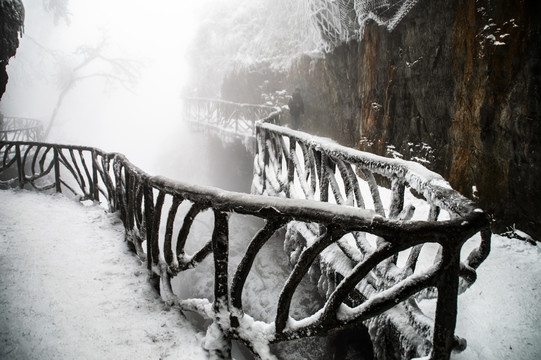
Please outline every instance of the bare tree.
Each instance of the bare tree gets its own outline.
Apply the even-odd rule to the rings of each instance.
[[[119,84],[129,91],[136,83],[139,77],[139,65],[134,61],[123,58],[111,57],[106,54],[106,48],[107,42],[104,36],[97,46],[81,46],[76,50],[74,55],[78,58],[77,64],[73,66],[68,65],[59,58],[57,53],[51,54],[56,57],[59,71],[58,76],[58,83],[60,90],[55,106],[46,129],[43,137],[47,138],[57,119],[58,113],[67,95],[82,81],[94,78],[102,78],[108,81]]]
[[[66,24],[70,23],[69,0],[43,0],[43,6],[45,10],[53,14],[55,23],[59,23],[57,22],[63,19]]]

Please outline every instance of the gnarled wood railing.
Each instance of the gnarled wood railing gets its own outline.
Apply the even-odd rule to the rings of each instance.
[[[43,127],[40,121],[35,119],[15,117],[5,117],[0,115],[0,141],[40,141],[43,134]]]
[[[63,192],[80,198],[107,204],[111,211],[118,211],[123,222],[130,247],[145,261],[164,301],[183,310],[194,311],[212,320],[205,344],[213,358],[231,358],[231,340],[242,341],[260,359],[274,359],[268,344],[310,336],[320,336],[373,319],[399,304],[408,303],[416,293],[435,287],[438,291],[436,316],[433,327],[431,359],[447,359],[455,342],[454,334],[459,273],[468,273],[485,255],[484,248],[489,240],[487,216],[452,190],[438,187],[399,163],[367,162],[364,167],[384,175],[393,174],[401,180],[392,182],[399,195],[406,182],[429,198],[434,207],[442,207],[458,215],[447,221],[416,221],[385,218],[380,206],[373,210],[313,201],[234,193],[214,188],[191,185],[149,175],[135,166],[122,154],[105,152],[97,148],[30,142],[0,142],[0,179],[13,173],[13,178],[2,181],[3,185],[34,188],[38,190]],[[256,255],[275,232],[291,223],[304,224],[305,228],[316,229],[317,236],[307,241],[279,295],[275,322],[256,321],[246,310],[242,294]],[[313,266],[319,266],[321,257],[327,259],[334,243],[349,246],[343,240],[347,236],[358,238],[358,234],[369,234],[377,239],[377,246],[369,249],[360,241],[355,254],[357,261],[337,284],[323,307],[310,317],[294,320],[290,314],[291,300],[301,280]],[[207,256],[214,261],[214,291],[212,299],[200,298],[183,299],[173,293],[170,279],[187,270],[198,267]],[[250,215],[264,220],[264,224],[251,240],[234,274],[229,275],[229,216],[234,213]],[[408,271],[396,273],[384,269],[399,252],[409,249],[414,253],[425,243],[437,243],[442,250],[436,261],[425,270],[415,271],[415,256],[408,257]],[[185,246],[196,217],[203,212],[210,212],[213,216],[212,231],[208,238],[198,238],[198,250],[188,253]],[[309,143],[306,149],[316,154],[313,163],[307,162],[309,168],[329,172],[332,166],[315,166],[337,161],[341,155],[359,162],[357,152],[334,156]],[[261,144],[286,142],[286,134],[291,140],[290,145],[302,142],[296,133],[280,133],[278,127],[264,126],[258,128]],[[480,229],[484,233],[481,249],[461,263],[459,259],[462,244]],[[360,292],[359,286],[374,286],[360,304],[352,304],[350,298]],[[399,212],[399,196],[394,196],[392,214]],[[377,285],[380,272],[390,280]],[[360,204],[360,198],[353,186],[351,196]],[[259,149],[275,149],[275,154],[281,153],[275,145]],[[424,318],[425,327],[431,327],[431,322]],[[294,162],[293,150],[287,157]]]
[[[264,105],[242,104],[221,100],[201,98],[186,98],[184,101],[184,119],[197,126],[204,125],[206,129],[212,129],[219,132],[222,136],[227,135],[235,137],[253,137],[255,133],[255,123],[259,120],[266,119],[276,124],[280,123],[281,112],[279,108]]]
[[[378,358],[396,358],[392,353],[401,352],[400,358],[425,356],[431,351],[431,359],[448,359],[450,348],[463,349],[466,342],[454,336],[457,307],[457,295],[476,280],[476,269],[489,254],[491,236],[488,217],[471,202],[452,189],[442,177],[416,163],[386,158],[340,146],[329,140],[270,124],[258,123],[256,133],[256,149],[252,193],[291,198],[312,199],[327,203],[331,202],[349,208],[371,209],[375,215],[368,230],[352,231],[333,235],[332,246],[328,243],[314,251],[315,245],[330,231],[328,226],[322,228],[311,224],[291,222],[288,226],[286,244],[295,273],[315,262],[321,275],[320,290],[328,299],[324,309],[313,323],[320,324],[330,317],[337,324],[352,319],[372,319],[366,323],[370,330]],[[481,231],[480,243],[464,260],[460,261],[462,245],[477,231]],[[436,297],[435,321],[419,309],[418,300]],[[371,310],[389,298],[397,298],[394,309],[379,316]],[[382,233],[373,229],[381,222],[394,228],[394,232]],[[419,219],[414,205],[407,202],[416,203],[418,207],[425,207],[426,219]],[[376,180],[379,176],[392,186],[390,190],[383,189]],[[278,317],[275,325],[279,331],[286,325],[286,319]],[[395,332],[395,343],[391,344],[386,340]],[[440,244],[437,250],[430,250],[431,243]],[[419,271],[420,262],[425,263],[426,270]],[[426,265],[427,253],[433,256]],[[469,230],[460,227],[474,224]]]

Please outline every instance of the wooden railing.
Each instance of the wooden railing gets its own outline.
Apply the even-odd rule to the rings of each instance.
[[[431,355],[430,359],[448,359],[451,349],[459,350],[465,348],[465,341],[454,336],[457,308],[457,295],[475,281],[477,268],[489,254],[491,236],[488,216],[471,202],[452,189],[442,177],[413,162],[386,158],[340,146],[329,140],[270,124],[258,123],[256,134],[256,149],[252,193],[290,198],[312,199],[326,203],[338,204],[348,209],[370,209],[375,214],[368,229],[336,235],[325,251],[315,245],[330,231],[328,226],[322,228],[311,224],[291,222],[288,226],[286,245],[296,269],[307,269],[308,264],[318,267],[325,285],[321,290],[328,299],[322,313],[312,321],[314,325],[343,324],[351,320],[374,318],[368,323],[378,358],[396,358],[389,349],[396,349],[402,358]],[[481,234],[480,243],[464,260],[460,261],[462,245],[479,230]],[[434,297],[438,299],[434,319],[423,313],[418,306],[417,301]],[[418,271],[419,264],[427,261],[419,254],[429,252],[430,242],[439,245],[425,271]],[[420,220],[414,205],[407,202],[414,202],[425,209],[426,218]],[[276,323],[277,331],[286,326],[286,319],[278,317]],[[384,302],[386,310],[393,305],[397,311],[382,313],[380,307]],[[375,230],[381,223],[393,230],[389,232]],[[386,202],[382,191],[391,192]],[[380,184],[390,184],[390,190],[384,189]],[[342,304],[350,296],[347,308]],[[386,301],[394,297],[395,303]]]
[[[15,117],[5,117],[0,115],[0,141],[38,141],[42,139],[43,129],[41,122],[35,119]]]
[[[265,119],[276,124],[280,123],[281,110],[279,108],[265,105],[242,104],[221,100],[201,98],[186,98],[184,101],[184,119],[195,125],[203,125],[208,129],[214,129],[223,135],[236,136],[254,136],[255,132],[255,122]]]
[[[435,287],[438,293],[436,314],[432,336],[431,359],[447,359],[455,342],[454,334],[459,273],[472,276],[472,270],[486,255],[490,239],[487,216],[451,189],[439,187],[399,162],[369,161],[362,165],[361,156],[356,152],[347,152],[341,155],[322,149],[302,138],[298,132],[280,132],[280,128],[268,124],[257,127],[260,144],[258,159],[266,158],[266,162],[259,163],[258,175],[267,185],[273,182],[264,167],[296,163],[293,149],[296,144],[313,154],[313,161],[307,161],[307,168],[326,174],[340,161],[350,160],[371,171],[396,177],[393,184],[394,193],[391,215],[400,211],[400,195],[406,183],[425,195],[434,206],[433,215],[439,206],[456,214],[448,221],[413,221],[385,217],[379,205],[373,210],[303,199],[293,199],[236,193],[178,182],[158,176],[151,176],[135,166],[122,154],[104,152],[98,148],[29,142],[0,142],[0,185],[71,194],[82,200],[90,200],[104,204],[112,211],[118,211],[123,222],[129,247],[145,261],[155,285],[164,301],[185,311],[194,311],[211,320],[205,345],[212,357],[229,359],[231,355],[231,340],[237,340],[245,344],[259,359],[275,359],[269,350],[269,344],[310,336],[321,336],[373,319],[399,304],[409,303],[416,293]],[[247,311],[242,295],[255,258],[261,249],[279,229],[299,224],[308,229],[316,229],[314,239],[306,237],[307,243],[298,253],[297,260],[282,288],[276,307],[276,316],[273,322],[256,321]],[[311,267],[319,265],[337,243],[341,248],[352,247],[343,240],[347,237],[362,238],[361,233],[377,237],[377,247],[369,249],[361,240],[352,256],[356,263],[337,283],[323,307],[310,317],[294,320],[290,314],[292,296]],[[189,269],[196,268],[208,257],[212,258],[214,265],[214,290],[212,298],[181,298],[173,293],[171,279]],[[229,274],[229,218],[233,213],[249,215],[264,220],[261,228],[252,238],[238,266]],[[209,238],[198,238],[198,250],[188,253],[185,246],[196,217],[205,212],[213,216]],[[425,243],[438,243],[442,250],[433,265],[423,272],[415,272],[415,253]],[[478,231],[483,231],[483,243],[465,262],[460,262],[460,250],[463,243]],[[405,272],[390,272],[396,254],[412,248]],[[355,186],[350,184],[347,193],[361,205],[361,200]],[[325,189],[333,181],[325,175],[319,183],[324,199]],[[312,187],[311,177],[320,176],[309,170],[300,174]],[[349,300],[358,293],[365,294],[364,300],[355,305]],[[430,328],[429,320],[416,315],[415,320],[426,328]],[[374,291],[363,293],[358,287],[374,284]],[[345,166],[344,174],[353,181],[352,169]],[[379,275],[387,274],[381,288],[374,282],[381,279]],[[276,175],[285,172],[278,169]],[[289,147],[284,145],[290,138]]]

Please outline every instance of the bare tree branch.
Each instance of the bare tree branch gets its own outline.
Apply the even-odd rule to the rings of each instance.
[[[43,136],[47,138],[52,128],[56,123],[58,112],[63,103],[66,96],[77,84],[84,80],[94,78],[102,78],[113,81],[121,85],[125,89],[130,91],[139,79],[138,63],[126,59],[109,57],[104,54],[107,42],[104,36],[96,46],[81,46],[76,49],[75,54],[83,56],[79,64],[68,70],[65,82],[61,85],[62,89],[46,129]],[[88,70],[89,72],[85,73],[90,67],[96,65],[99,70]],[[48,53],[56,57],[55,53],[49,50]],[[41,48],[47,49],[36,42]]]

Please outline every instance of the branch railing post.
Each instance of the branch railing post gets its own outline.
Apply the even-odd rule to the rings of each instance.
[[[15,145],[16,153],[16,159],[18,170],[18,176],[19,186],[22,190],[24,187],[24,169],[22,165],[21,154],[19,145]]]
[[[214,209],[214,231],[212,235],[212,249],[215,269],[214,274],[214,300],[213,309],[215,316],[214,324],[219,330],[222,344],[219,349],[211,349],[211,357],[217,359],[231,359],[231,339],[226,333],[231,321],[229,309],[229,295],[228,272],[229,242],[228,234],[229,234],[228,216],[223,212]]]
[[[326,166],[327,168],[327,156],[324,154],[320,152],[319,154],[320,154],[319,158],[320,158],[319,164],[320,166],[318,174],[319,174],[320,186],[320,201],[324,202],[328,202],[329,180],[327,173]]]
[[[59,150],[58,146],[53,146],[54,166],[55,184],[55,188],[58,193],[62,192],[61,185],[60,167],[59,154]]]
[[[270,163],[269,162],[269,150],[268,150],[266,145],[267,133],[264,131],[262,131],[261,134],[262,139],[261,144],[262,148],[258,150],[263,152],[263,163],[261,168],[262,174],[262,192],[264,193],[266,188],[267,178],[266,164]]]
[[[289,142],[289,156],[286,161],[287,161],[288,177],[288,183],[286,187],[286,195],[287,197],[291,197],[292,193],[291,185],[295,183],[294,182],[295,171],[293,158],[294,158],[296,150],[296,143],[294,139],[290,137]]]
[[[91,152],[92,162],[91,160],[92,168],[92,187],[91,192],[93,197],[92,201],[99,202],[99,184],[97,164],[97,151],[93,148]]]
[[[129,230],[133,229],[134,225],[134,209],[133,211],[134,195],[132,189],[133,184],[132,183],[132,177],[129,171],[126,169],[125,174],[125,192],[126,214],[125,224]]]
[[[147,263],[147,267],[150,272],[152,272],[152,265],[154,261],[154,257],[151,239],[153,238],[152,232],[153,228],[152,223],[154,210],[153,199],[153,195],[152,188],[149,186],[148,181],[144,181],[143,185],[144,199],[144,221],[146,241]]]
[[[454,248],[447,246],[442,246],[442,257],[441,261],[443,265],[437,287],[438,294],[437,299],[434,327],[432,352],[430,358],[432,360],[449,360],[451,352],[455,346],[455,338],[454,333],[456,325],[458,288],[460,264],[460,247]]]

